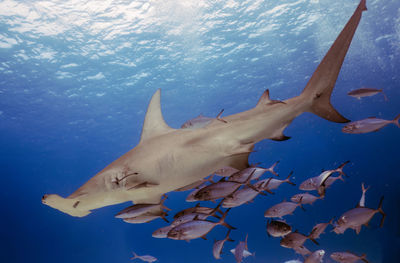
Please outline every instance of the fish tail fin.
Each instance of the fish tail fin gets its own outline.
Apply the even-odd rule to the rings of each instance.
[[[335,169],[335,171],[340,173],[340,175],[345,175],[343,176],[349,177],[343,172],[343,168],[346,167],[344,166],[350,162],[351,161],[347,161],[343,163],[341,165]]]
[[[76,217],[83,217],[91,213],[91,211],[87,210],[83,210],[79,208],[81,208],[79,200],[76,198],[64,198],[56,194],[45,194],[42,198],[42,203],[60,211]]]
[[[400,122],[399,124],[400,115],[400,114],[398,115],[394,118],[393,122],[396,126],[400,128]]]
[[[345,182],[345,179],[343,178],[343,174],[341,174],[338,176],[338,180],[339,179],[344,182]]]
[[[274,170],[274,169],[276,166],[280,161],[275,162],[270,168],[269,166],[268,170],[269,172],[278,177],[279,176]]]
[[[382,216],[381,222],[380,223],[380,227],[384,227],[383,226],[386,215],[382,208],[384,197],[383,195],[380,200],[379,205],[377,209],[378,211]]]
[[[246,251],[248,248],[248,243],[247,245],[248,237],[248,233],[246,233],[245,244]]]
[[[388,97],[386,95],[383,91],[384,90],[381,91],[383,96],[384,96],[384,100],[387,101],[388,101]]]
[[[285,182],[291,185],[295,186],[296,184],[291,181],[290,180],[291,176],[293,175],[293,171],[292,170],[284,181]]]
[[[366,10],[366,0],[361,0],[360,3],[349,20],[324,57],[313,74],[300,96],[300,100],[309,105],[305,110],[315,114],[332,122],[343,123],[350,121],[344,117],[331,105],[330,98],[342,65],[360,20],[362,12]]]
[[[228,229],[228,231],[225,238],[226,241],[234,242],[234,240],[232,240],[229,236],[232,229]]]
[[[269,189],[268,190],[268,185],[272,179],[272,177],[271,177],[259,187],[261,188],[259,189],[266,191],[271,194],[275,194]],[[258,189],[257,190],[258,192]]]
[[[229,212],[230,208],[228,209],[227,209],[223,215],[218,223],[219,224],[224,226],[230,229],[236,229],[236,228],[228,224],[224,221],[228,212]]]
[[[133,257],[130,259],[133,260],[139,257],[134,251],[132,251]]]
[[[311,241],[317,245],[319,245],[319,244],[314,238],[312,235],[312,232],[308,237],[308,239],[312,240]]]
[[[360,261],[361,260],[366,263],[370,263],[369,262],[366,258],[366,254],[362,254],[360,257]]]
[[[371,187],[369,186],[365,188],[365,186],[363,182],[361,185],[362,189],[362,193],[366,193],[366,191]]]
[[[218,204],[209,214],[211,216],[217,217],[215,216],[217,216],[216,213],[219,212],[223,215],[223,213],[220,209],[220,208],[223,203],[225,199],[224,197]],[[223,217],[222,215],[221,220]]]
[[[168,211],[170,211],[172,210],[164,205],[165,200],[169,199],[168,198],[166,194],[165,193],[162,197],[161,201],[160,202],[160,206],[163,210],[164,209]]]
[[[168,219],[165,217],[168,216],[166,213],[163,213],[160,217],[165,221],[168,223],[170,223]]]

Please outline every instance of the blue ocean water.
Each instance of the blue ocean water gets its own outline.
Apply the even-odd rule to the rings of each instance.
[[[127,203],[102,208],[83,218],[72,217],[42,204],[41,197],[46,193],[55,193],[66,197],[111,162],[135,146],[139,140],[146,107],[153,93],[160,88],[162,92],[162,112],[167,123],[175,128],[201,113],[207,116],[216,116],[222,108],[226,116],[252,108],[267,87],[273,99],[284,99],[299,95],[318,64],[359,3],[347,0],[221,1],[166,0],[134,1],[25,1],[3,0],[0,4],[0,160],[3,187],[0,196],[3,204],[0,233],[0,255],[3,262],[128,262],[132,252],[156,256],[160,262],[219,262],[212,257],[213,239],[223,239],[227,230],[218,225],[208,236],[208,240],[179,241],[152,238],[151,232],[167,224],[160,219],[141,225],[128,224],[114,218],[115,213],[131,204]],[[376,215],[360,234],[348,229],[344,235],[337,235],[328,228],[319,241],[319,247],[307,240],[306,245],[310,250],[323,249],[328,253],[324,262],[333,262],[328,255],[335,251],[351,251],[357,254],[366,253],[370,262],[397,262],[399,258],[400,234],[399,162],[400,130],[392,124],[375,133],[356,135],[341,133],[342,124],[328,122],[308,112],[295,119],[285,132],[292,139],[282,142],[266,140],[256,144],[255,152],[250,155],[250,162],[266,167],[280,159],[276,170],[283,178],[293,170],[295,186],[282,185],[273,196],[258,196],[253,202],[231,210],[226,221],[237,228],[230,237],[236,241],[244,240],[247,233],[249,250],[256,253],[255,257],[246,258],[244,262],[285,262],[303,258],[292,250],[279,246],[279,239],[269,238],[265,230],[267,220],[262,216],[266,209],[300,191],[297,186],[308,177],[316,176],[324,169],[332,169],[348,159],[352,162],[344,169],[349,177],[345,182],[338,182],[329,189],[325,198],[305,207],[306,211],[296,210],[294,215],[286,217],[287,222],[303,233],[308,233],[316,223],[325,222],[354,207],[359,201],[362,182],[371,187],[367,192],[366,205],[376,209],[381,195],[385,196],[383,207],[387,217],[383,228],[379,228],[380,215]],[[347,119],[356,120],[372,116],[392,120],[400,111],[400,4],[398,0],[367,1],[368,11],[364,13],[344,63],[332,96],[332,103]],[[390,100],[385,101],[381,94],[359,100],[348,96],[346,92],[363,86],[383,89]],[[194,204],[185,202],[187,192],[169,193],[166,205],[173,210],[168,218],[180,210]],[[236,262],[229,250],[237,244],[226,242],[221,262]]]

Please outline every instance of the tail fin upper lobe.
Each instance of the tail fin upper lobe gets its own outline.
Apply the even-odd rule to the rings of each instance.
[[[343,62],[351,42],[360,20],[362,12],[366,10],[366,0],[361,0],[361,1],[357,8],[329,50],[319,65],[304,89],[300,96],[311,104],[308,110],[309,111],[317,115],[330,121],[341,123],[349,122],[349,120],[344,117],[334,109],[330,102],[330,98]]]

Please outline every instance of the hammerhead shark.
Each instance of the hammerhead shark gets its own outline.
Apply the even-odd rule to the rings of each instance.
[[[298,116],[304,112],[310,112],[332,122],[343,123],[350,121],[338,113],[329,101],[343,62],[362,15],[363,11],[367,10],[365,0],[361,0],[355,11],[316,69],[306,86],[300,95],[283,101],[271,100],[268,89],[263,93],[255,107],[246,111],[224,117],[224,122],[214,119],[203,127],[195,129],[174,129],[167,125],[162,116],[160,102],[160,90],[156,91],[149,104],[143,126],[140,141],[138,145],[107,166],[65,199],[57,194],[47,194],[42,197],[42,203],[59,210],[72,216],[83,217],[89,214],[91,210],[124,202],[131,201],[136,204],[159,204],[162,195],[200,180],[224,167],[232,167],[240,170],[249,167],[248,157],[256,143],[265,139],[281,141],[289,139],[283,132],[288,125]]]

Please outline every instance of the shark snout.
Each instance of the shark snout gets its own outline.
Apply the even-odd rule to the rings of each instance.
[[[42,203],[44,203],[45,205],[46,201],[46,200],[48,196],[48,194],[46,194],[42,196]]]

